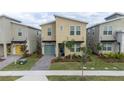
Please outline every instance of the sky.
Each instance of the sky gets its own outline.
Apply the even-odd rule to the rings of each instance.
[[[3,14],[8,16],[19,20],[23,22],[22,23],[30,25],[35,27],[40,28],[39,24],[40,26],[40,24],[55,20],[54,15],[54,14],[63,16],[71,18],[73,18],[88,22],[88,26],[90,26],[97,23],[102,22],[103,22],[105,17],[109,16],[109,15],[113,13],[111,12],[29,12],[15,13],[11,13],[7,12],[9,13],[0,13],[1,16]]]

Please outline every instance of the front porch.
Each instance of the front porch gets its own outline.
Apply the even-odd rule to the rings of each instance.
[[[1,58],[6,59],[8,55],[22,55],[24,52],[24,45],[27,43],[23,42],[12,42],[10,43],[1,43],[0,46],[0,57],[3,57]]]

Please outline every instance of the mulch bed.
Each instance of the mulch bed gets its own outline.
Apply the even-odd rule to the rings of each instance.
[[[0,62],[4,61],[6,59],[0,59]]]
[[[106,58],[102,56],[98,56],[98,58],[99,58],[105,61],[105,62],[112,63],[118,62],[119,63],[124,63],[124,58],[119,59],[115,58]]]

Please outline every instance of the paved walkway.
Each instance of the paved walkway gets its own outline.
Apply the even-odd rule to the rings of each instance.
[[[37,71],[0,71],[0,76],[21,76],[23,77],[17,80],[20,81],[46,81],[48,80],[46,76],[55,75],[60,76],[64,75],[65,76],[80,76],[82,75],[82,71],[80,70],[59,70],[61,71],[57,70],[49,70],[51,71],[45,70],[41,70]],[[95,71],[88,70],[86,70],[83,72],[84,76],[124,76],[124,71],[106,71],[100,70],[102,71],[98,70],[93,70]]]
[[[17,81],[48,81],[47,77],[44,75],[40,76],[25,76],[16,80]]]
[[[44,56],[40,59],[39,60],[34,66],[33,66],[31,70],[48,70],[52,59],[55,57],[53,56]]]
[[[57,70],[49,70],[51,71],[45,70],[41,70],[37,71],[0,71],[0,76],[35,76],[50,75],[55,75],[62,76],[60,75],[73,76],[81,76],[82,72],[81,70],[59,70],[61,71]],[[85,70],[84,73],[85,76],[124,76],[124,71],[104,71],[100,70],[102,71],[98,70],[99,71],[95,70],[93,71],[89,70]]]
[[[16,60],[17,60],[21,57],[19,56],[8,56],[4,61],[0,62],[0,71],[2,69]]]

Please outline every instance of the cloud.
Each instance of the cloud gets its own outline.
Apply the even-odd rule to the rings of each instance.
[[[32,26],[38,27],[39,29],[39,25],[42,23],[45,23],[46,22],[55,20],[54,16],[52,15],[56,14],[64,16],[78,19],[83,21],[87,21],[89,24],[90,25],[104,21],[104,18],[112,13],[106,12],[23,12],[21,13],[3,13],[9,16],[17,19],[23,22],[23,23],[28,24]],[[0,14],[4,14],[2,13],[0,13]]]

